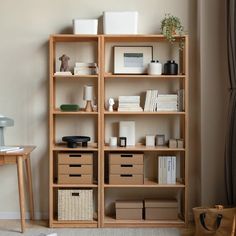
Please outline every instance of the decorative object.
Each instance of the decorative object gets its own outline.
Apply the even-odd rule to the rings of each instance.
[[[127,138],[125,137],[119,137],[119,146],[122,147],[126,147],[127,145]]]
[[[117,145],[117,137],[110,137],[109,142],[109,146],[114,147],[118,146]]]
[[[73,22],[73,33],[76,34],[91,34],[95,35],[97,34],[98,24],[98,19],[74,19]]]
[[[93,220],[93,190],[87,189],[58,189],[58,220],[85,220],[89,221]]]
[[[0,146],[4,146],[4,127],[9,127],[14,125],[14,120],[10,118],[3,116],[0,115]]]
[[[158,60],[154,61],[156,60],[152,60],[148,65],[148,74],[151,75],[161,75],[162,73],[162,65]]]
[[[69,111],[78,111],[79,110],[79,106],[76,104],[63,104],[60,106],[60,110],[62,111],[66,111],[64,112]]]
[[[68,62],[70,59],[67,55],[63,54],[59,59],[61,62],[60,70],[61,72],[65,72],[69,71],[69,66]]]
[[[113,107],[115,103],[113,98],[109,98],[108,102],[109,106],[108,110],[109,112],[113,112]]]
[[[62,136],[62,141],[67,142],[68,149],[69,148],[76,148],[78,145],[78,143],[82,143],[82,147],[87,147],[88,145],[89,140],[90,142],[90,137],[86,136],[64,136],[63,138]]]
[[[161,134],[163,135],[156,135],[156,143],[155,141],[156,145],[157,146],[165,146],[165,135]]]
[[[177,139],[177,148],[184,148],[184,140],[182,139]]]
[[[175,40],[175,36],[177,33],[180,37],[181,36],[183,35],[183,31],[184,29],[179,18],[175,16],[168,14],[166,14],[164,19],[161,22],[161,29],[162,33],[170,43],[174,43],[176,39]],[[180,41],[179,46],[181,50],[182,50],[184,46],[183,41],[183,39],[180,39]]]
[[[138,30],[138,12],[132,11],[127,11],[113,12],[107,11],[103,13],[103,26],[104,34],[137,34]]]
[[[152,60],[153,56],[153,47],[151,46],[114,46],[114,73],[117,74],[146,74],[147,72],[148,63]]]
[[[84,94],[83,98],[86,102],[85,111],[87,112],[91,112],[93,111],[92,107],[92,103],[91,102],[93,99],[94,98],[93,93],[93,86],[86,85],[85,87],[84,85]]]
[[[177,148],[177,143],[176,139],[169,139],[169,148]]]
[[[178,73],[178,64],[173,60],[168,60],[164,65],[164,74],[167,75],[177,75]]]
[[[146,136],[146,146],[154,147],[155,145],[155,136]]]
[[[120,121],[119,124],[119,137],[126,137],[127,139],[127,146],[135,146],[135,122],[133,121]]]

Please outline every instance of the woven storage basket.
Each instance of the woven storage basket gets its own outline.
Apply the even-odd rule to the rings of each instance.
[[[93,220],[93,190],[58,190],[58,220]]]

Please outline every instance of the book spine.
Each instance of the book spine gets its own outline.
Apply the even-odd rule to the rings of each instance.
[[[162,173],[163,167],[163,161],[162,160],[163,158],[164,157],[160,156],[158,158],[158,183],[161,184],[163,183]]]
[[[163,167],[162,172],[163,170],[162,174],[163,182],[162,180],[163,184],[166,184],[167,182],[167,160],[165,156],[163,156]]]
[[[171,160],[172,158],[172,165],[171,178],[171,182],[172,184],[176,184],[176,156],[172,156]]]
[[[166,157],[167,163],[167,184],[171,184],[172,182],[172,177],[171,179],[172,175],[171,177],[172,170],[171,166],[172,162],[172,158],[170,157]]]

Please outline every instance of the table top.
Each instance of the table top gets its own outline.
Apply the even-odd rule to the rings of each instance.
[[[37,146],[31,146],[17,145],[23,148],[23,150],[11,152],[0,152],[0,156],[26,156],[30,154],[36,147]]]

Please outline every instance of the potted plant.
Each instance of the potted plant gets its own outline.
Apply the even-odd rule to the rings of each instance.
[[[161,29],[162,33],[170,43],[172,43],[176,40],[174,36],[177,34],[177,35],[182,36],[183,32],[183,28],[184,29],[179,18],[170,14],[166,14],[164,19],[161,22]],[[183,49],[184,43],[183,45],[183,40],[180,40],[180,49]]]

